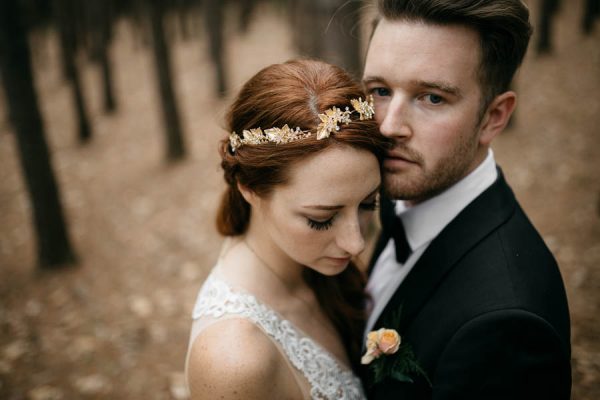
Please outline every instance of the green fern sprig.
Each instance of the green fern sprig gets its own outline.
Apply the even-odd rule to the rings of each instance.
[[[373,374],[373,385],[377,384],[388,378],[402,382],[413,383],[414,381],[411,376],[422,376],[428,383],[431,387],[432,384],[426,373],[419,364],[413,351],[411,346],[406,343],[402,343],[396,353],[388,355],[382,355],[371,362],[369,366]],[[384,327],[399,326],[402,310],[402,305],[384,321]]]

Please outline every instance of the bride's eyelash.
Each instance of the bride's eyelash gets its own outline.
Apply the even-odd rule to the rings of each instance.
[[[333,222],[335,216],[325,221],[318,221],[308,218],[307,219],[307,223],[311,229],[319,231],[327,230],[332,226]],[[368,211],[373,211],[377,210],[379,206],[378,201],[374,201],[369,203],[361,203],[359,207],[363,210]]]
[[[319,231],[325,230],[329,229],[332,225],[333,221],[333,217],[325,221],[316,221],[309,218],[307,218],[307,222],[310,228]]]
[[[360,208],[367,211],[374,211],[378,209],[379,207],[379,205],[377,201],[374,201],[370,203],[364,203],[360,204]]]

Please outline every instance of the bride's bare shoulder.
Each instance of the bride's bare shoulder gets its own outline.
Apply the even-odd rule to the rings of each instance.
[[[299,398],[291,392],[299,393],[299,389],[289,371],[284,359],[274,343],[258,326],[243,318],[233,318],[220,321],[208,327],[195,339],[190,352],[188,368],[188,381],[192,399],[265,399],[273,396],[274,391],[281,396],[275,398]]]

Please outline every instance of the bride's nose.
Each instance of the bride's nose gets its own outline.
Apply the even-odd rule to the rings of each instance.
[[[363,236],[358,218],[353,218],[341,226],[338,234],[336,238],[336,244],[342,249],[352,256],[356,256],[364,250],[365,246],[365,241]]]

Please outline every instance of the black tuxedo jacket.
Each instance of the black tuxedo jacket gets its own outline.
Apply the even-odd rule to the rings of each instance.
[[[566,294],[556,261],[528,219],[499,171],[498,180],[470,204],[434,239],[390,300],[373,328],[378,329],[401,307],[401,318],[396,326],[384,326],[399,331],[403,342],[411,346],[421,367],[425,370],[433,386],[417,376],[412,384],[389,379],[373,386],[373,376],[367,368],[363,369],[362,376],[369,399],[529,399],[569,399],[571,387],[570,348],[570,325]],[[388,240],[384,232],[377,245],[373,260],[377,258]],[[394,210],[382,203],[382,218]]]

